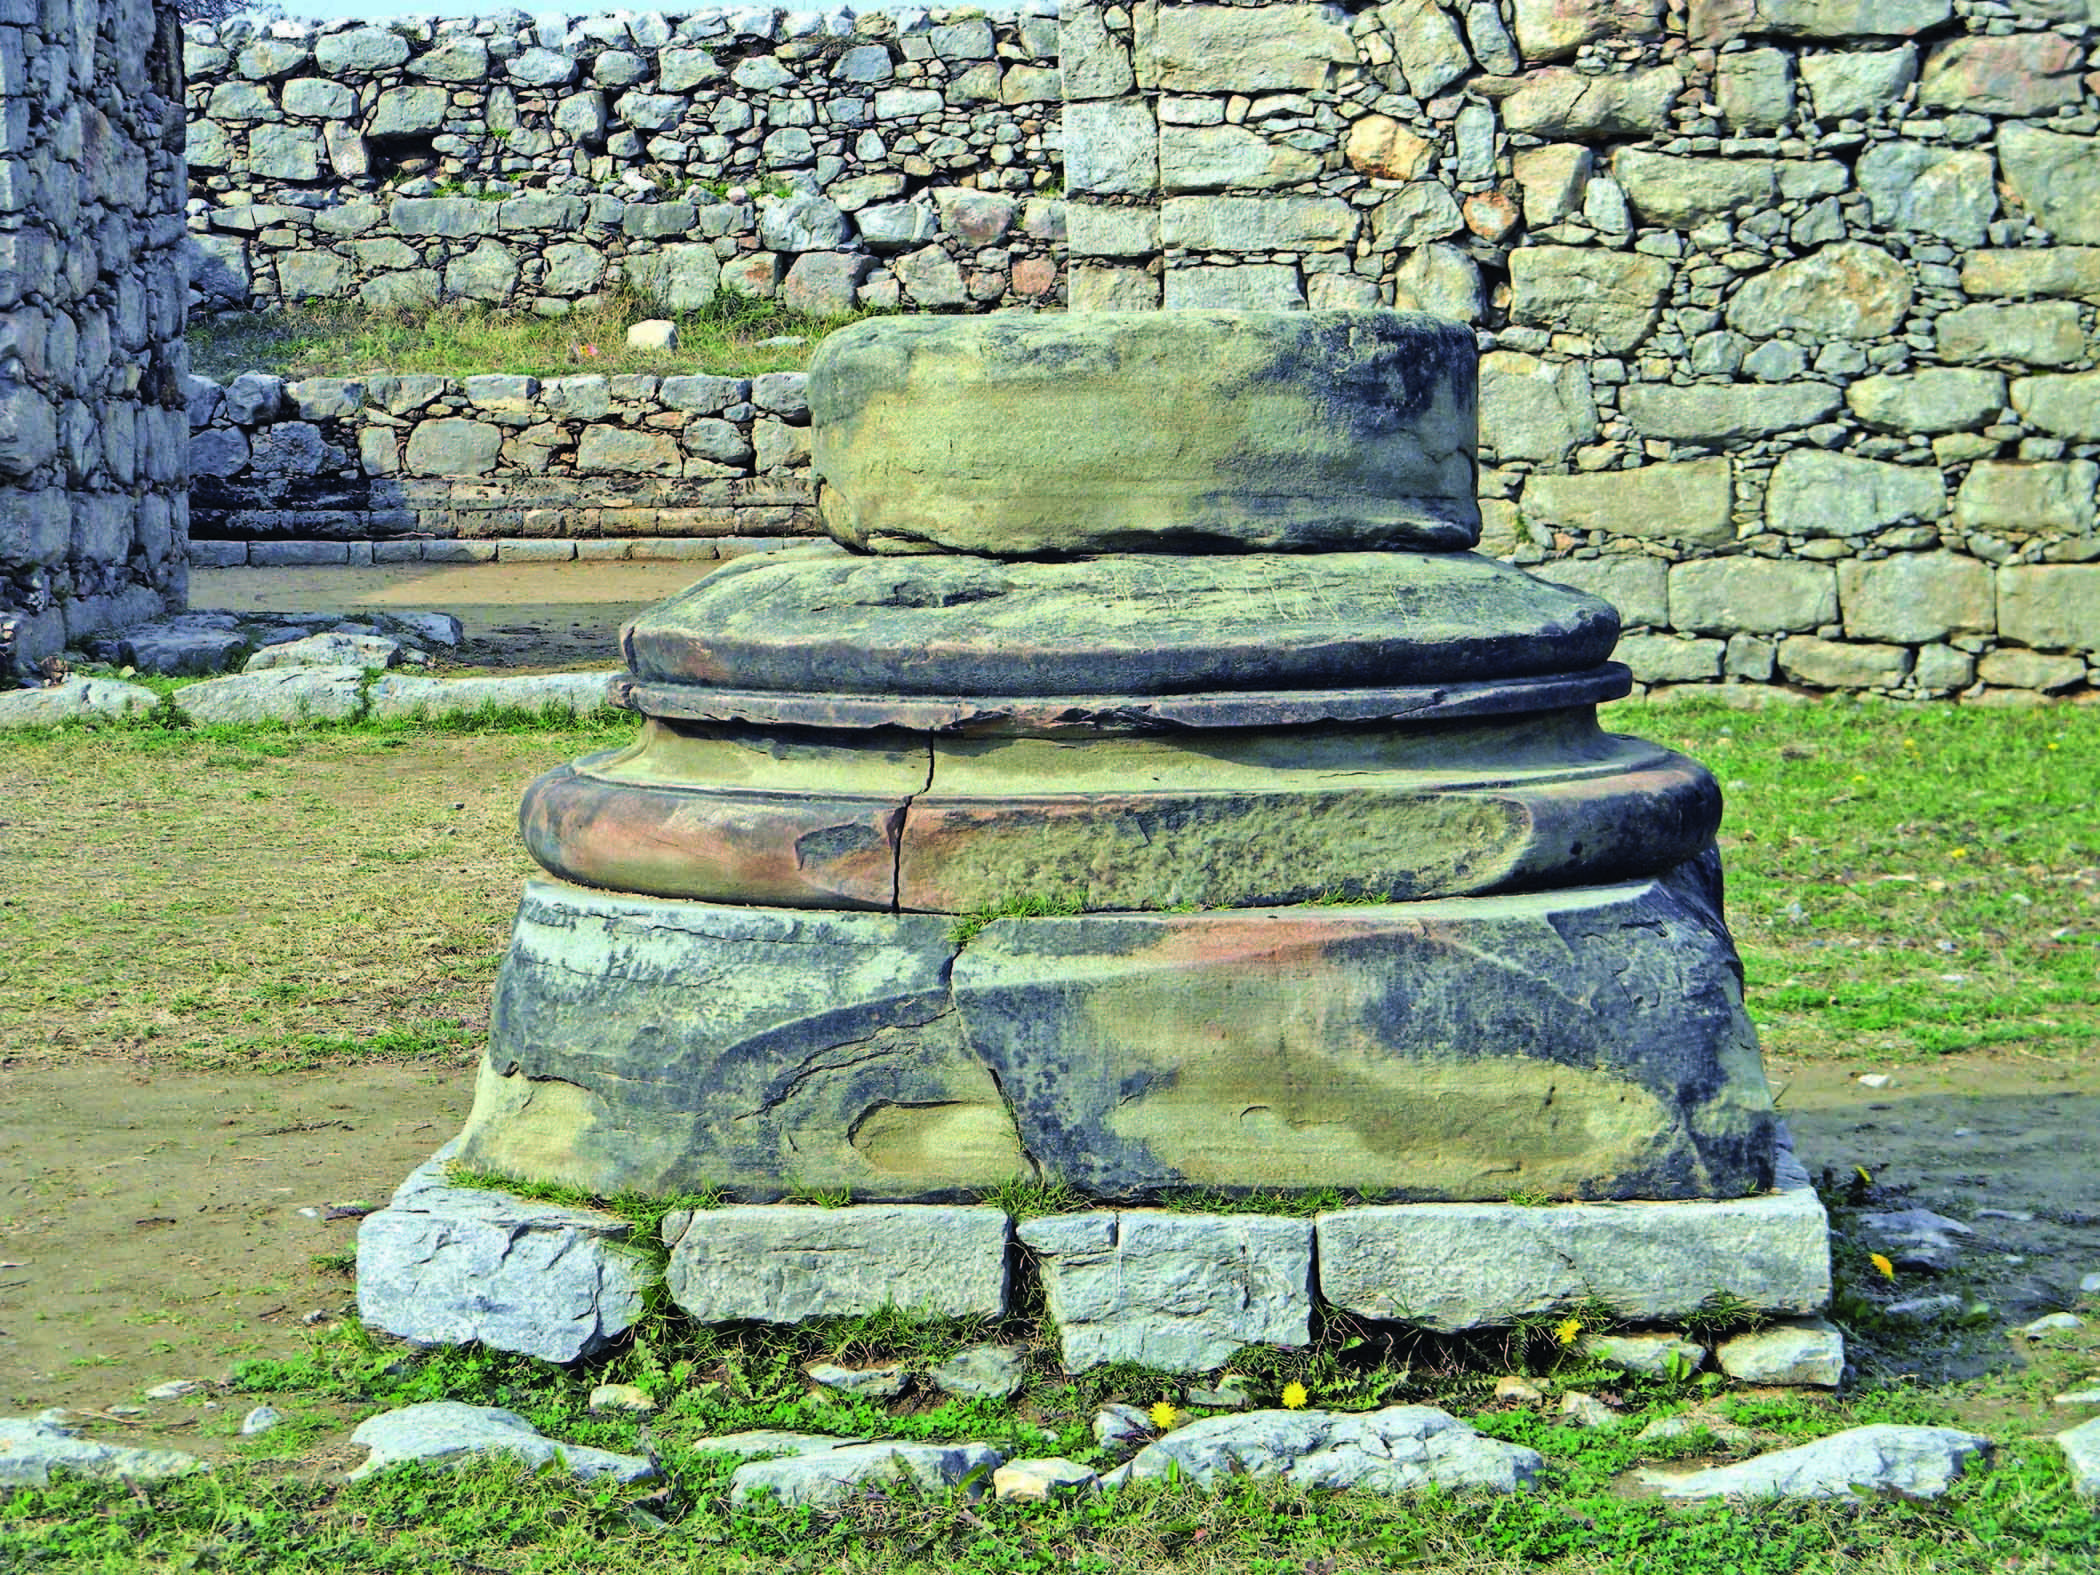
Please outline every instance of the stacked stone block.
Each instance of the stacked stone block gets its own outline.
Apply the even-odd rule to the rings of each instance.
[[[0,6],[0,629],[0,681],[99,630],[151,618],[184,605],[187,569],[186,450],[180,387],[184,298],[179,263],[183,131],[178,38],[172,18],[147,0],[78,0],[69,7],[8,0]]]
[[[206,305],[242,307],[350,297],[379,308],[462,299],[558,315],[624,284],[682,310],[703,306],[723,287],[830,315],[866,305],[948,310],[1056,302],[1061,291],[1056,207],[1029,196],[1055,182],[1060,89],[1052,8],[1041,1],[993,22],[977,11],[861,15],[745,10],[528,21],[519,13],[442,21],[191,24],[186,30],[197,287]]]
[[[2100,292],[2100,14],[2078,0],[1909,0],[1889,6],[1624,0],[1106,5],[1074,0],[1063,12],[1072,309],[1398,305],[1463,318],[1481,329],[1484,548],[1620,601],[1629,629],[1619,653],[1644,683],[1763,681],[1922,696],[2089,692],[2100,638],[2100,376],[2093,353]]]
[[[560,377],[396,375],[299,380],[249,372],[223,386],[197,376],[186,379],[197,559],[214,563],[296,561],[261,547],[370,543],[379,562],[411,555],[394,550],[422,537],[461,546],[517,537],[559,544],[608,538],[669,538],[725,544],[814,533],[804,373],[780,372],[750,378],[633,374]],[[346,561],[341,549],[314,561]]]

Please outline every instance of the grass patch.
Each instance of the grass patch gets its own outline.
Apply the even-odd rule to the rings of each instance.
[[[972,911],[959,917],[949,930],[949,940],[957,947],[966,946],[989,925],[1002,919],[1075,916],[1083,912],[1083,899],[1076,895],[1031,893],[1007,898],[996,904]]]
[[[600,304],[554,319],[455,302],[398,311],[378,311],[344,303],[315,303],[259,314],[210,318],[194,323],[187,336],[194,371],[222,380],[245,371],[271,372],[288,377],[355,376],[379,372],[461,375],[461,369],[548,377],[592,373],[704,373],[739,376],[804,368],[822,336],[873,313],[822,318],[726,290],[704,309],[674,314],[631,292],[607,292]],[[672,351],[630,349],[625,331],[636,322],[664,316],[678,323],[680,344]],[[776,344],[765,341],[792,337],[801,342]]]
[[[447,728],[382,723],[329,728],[179,728],[145,725],[64,730],[0,740],[0,785],[11,825],[36,830],[9,838],[10,886],[0,910],[0,1039],[16,1062],[100,1056],[182,1065],[292,1069],[348,1060],[465,1064],[484,1037],[489,993],[522,883],[535,869],[516,840],[516,802],[530,778],[572,757],[632,737],[632,718],[595,722],[494,719]]]
[[[1744,713],[1706,704],[1609,707],[1605,725],[1643,734],[1699,757],[1723,783],[1727,806],[1721,837],[1728,882],[1729,917],[1746,964],[1748,999],[1769,1055],[1892,1061],[1988,1048],[2075,1059],[2100,1040],[2100,819],[2100,710],[2087,706],[1996,712],[1964,707],[1829,702]]]

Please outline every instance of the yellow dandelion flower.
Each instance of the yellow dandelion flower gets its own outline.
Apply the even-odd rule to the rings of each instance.
[[[1870,1261],[1874,1268],[1887,1279],[1892,1282],[1895,1278],[1894,1266],[1888,1257],[1879,1253],[1870,1254]]]
[[[1572,1316],[1561,1321],[1554,1329],[1554,1336],[1558,1344],[1564,1347],[1572,1346],[1580,1335],[1584,1327],[1580,1319]]]
[[[1308,1392],[1303,1384],[1293,1381],[1285,1385],[1281,1392],[1281,1403],[1285,1409],[1295,1410],[1304,1408],[1308,1402]]]
[[[1968,847],[1964,845],[1955,847],[1949,851],[1948,857],[1952,859],[1962,859],[1967,857],[1970,851]]]
[[[1180,1414],[1173,1403],[1162,1400],[1153,1404],[1149,1409],[1148,1416],[1155,1428],[1162,1432],[1172,1429]]]

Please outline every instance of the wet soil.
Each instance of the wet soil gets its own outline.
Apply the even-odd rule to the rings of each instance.
[[[404,1175],[455,1131],[470,1096],[470,1070],[358,1065],[279,1074],[173,1072],[109,1060],[0,1069],[0,1414],[27,1414],[55,1404],[101,1412],[171,1378],[219,1379],[239,1360],[302,1351],[314,1324],[352,1313],[351,1281],[325,1260],[354,1249],[355,1208],[383,1202]],[[2076,1302],[2079,1277],[2100,1269],[2100,1070],[1975,1056],[1895,1072],[1891,1087],[1867,1089],[1841,1064],[1774,1067],[1801,1154],[1813,1173],[1868,1168],[1882,1198],[1918,1203],[1974,1224],[1961,1282],[1998,1309],[1987,1336],[1952,1343],[1920,1341],[1906,1369],[1934,1382],[2022,1364],[2026,1348],[1996,1329]],[[195,1427],[193,1408],[155,1407],[140,1426]]]
[[[194,571],[190,580],[190,604],[197,610],[280,612],[439,611],[459,617],[466,633],[461,649],[442,654],[444,669],[472,668],[517,671],[607,669],[619,666],[618,635],[622,623],[702,577],[712,565],[683,563],[565,563],[416,564],[330,568],[248,568]]]

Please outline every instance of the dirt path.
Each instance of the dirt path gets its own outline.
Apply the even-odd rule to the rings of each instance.
[[[110,1060],[0,1071],[0,1414],[23,1415],[54,1404],[100,1410],[171,1378],[219,1378],[246,1357],[295,1355],[306,1347],[309,1312],[340,1317],[353,1296],[349,1276],[314,1262],[354,1248],[355,1218],[327,1219],[330,1206],[384,1202],[401,1179],[458,1128],[471,1092],[471,1070],[359,1066],[285,1075],[150,1072]]]
[[[352,1249],[355,1221],[325,1219],[328,1206],[383,1201],[398,1181],[456,1129],[470,1094],[470,1071],[357,1066],[277,1075],[153,1072],[104,1061],[0,1072],[0,1415],[25,1414],[56,1404],[103,1410],[172,1377],[218,1378],[244,1357],[292,1355],[304,1347],[307,1313],[343,1314],[351,1301],[350,1281],[313,1260]],[[1802,1155],[1813,1172],[1864,1165],[1884,1184],[1910,1188],[1913,1200],[1975,1224],[1969,1280],[2011,1322],[2069,1305],[2081,1274],[2100,1270],[2100,1071],[1971,1056],[1898,1073],[1888,1089],[1866,1089],[1842,1066],[1775,1067]],[[1956,1358],[1974,1368],[2018,1361],[2010,1344]],[[1985,1208],[2032,1215],[2028,1220],[1982,1216]],[[1930,1377],[1964,1376],[1942,1365]]]
[[[193,609],[262,612],[442,611],[461,619],[466,645],[451,657],[451,665],[519,670],[617,667],[619,626],[643,610],[701,578],[710,565],[678,563],[564,563],[417,564],[331,568],[250,568],[195,571],[189,581]]]

